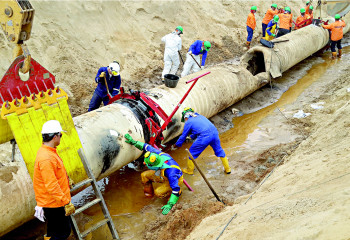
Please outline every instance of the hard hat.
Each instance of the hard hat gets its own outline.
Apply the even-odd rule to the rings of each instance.
[[[257,10],[257,6],[253,6],[252,5],[251,10],[255,10],[256,11]]]
[[[175,29],[178,30],[182,33],[180,34],[183,34],[183,27],[182,26],[179,26]]]
[[[337,20],[341,18],[342,17],[338,14],[336,14],[335,16],[335,20],[336,18]]]
[[[283,10],[290,12],[291,12],[291,11],[290,7],[285,7],[285,9]]]
[[[300,13],[305,13],[306,9],[305,11],[305,8],[301,8],[300,11]]]
[[[118,62],[117,61],[113,61],[113,62],[109,64],[109,67],[111,71],[113,76],[118,76],[120,71],[120,66]]]
[[[310,1],[308,1],[307,0],[306,5],[309,5],[310,3]]]
[[[188,107],[187,107],[183,110],[182,115],[181,122],[184,122],[184,118],[186,113],[189,112],[194,112],[194,111],[192,108]]]
[[[277,8],[277,4],[272,4],[271,7]]]
[[[313,6],[310,6],[309,10],[313,10]]]
[[[277,22],[279,21],[279,16],[277,15],[275,15],[273,19],[276,23]]]
[[[153,167],[161,167],[163,164],[159,155],[155,153],[152,153],[148,151],[144,154],[144,162],[148,165],[152,166]]]
[[[211,43],[209,41],[205,41],[204,44],[205,50],[208,51],[209,51],[211,47]]]
[[[62,129],[62,128],[59,121],[55,120],[52,120],[45,122],[43,125],[41,133],[44,134],[50,134],[52,133],[67,132]]]

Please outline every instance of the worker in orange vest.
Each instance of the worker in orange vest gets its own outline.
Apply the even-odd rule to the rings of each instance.
[[[305,12],[306,12],[304,8],[301,8],[300,10],[300,14],[296,20],[295,30],[299,29],[305,26],[306,16]]]
[[[285,13],[279,14],[278,13],[279,19],[279,30],[277,36],[277,38],[286,34],[290,32],[290,28],[292,21],[293,23],[292,17],[290,13],[291,13],[291,9],[289,7],[285,7],[284,12]]]
[[[277,8],[277,4],[272,4],[270,9],[268,9],[262,21],[262,32],[263,38],[265,38],[266,30],[268,24],[278,12]]]
[[[307,0],[305,10],[307,14],[309,12],[309,8],[312,6],[310,1],[308,1]]]
[[[252,6],[249,14],[247,20],[247,30],[248,34],[247,39],[246,46],[249,50],[250,46],[250,44],[252,40],[253,36],[253,33],[256,26],[256,21],[254,13],[257,11],[257,7],[256,6]]]
[[[42,221],[47,221],[47,234],[44,236],[44,240],[53,239],[67,239],[71,232],[70,218],[68,216],[75,212],[75,208],[71,201],[69,179],[65,168],[61,158],[59,156],[56,149],[61,140],[63,131],[60,123],[56,120],[51,120],[43,124],[42,131],[43,143],[37,153],[34,165],[33,183],[34,187],[35,197],[37,204],[35,208],[35,216]]]
[[[328,25],[323,25],[321,26],[325,29],[329,29],[331,32],[331,43],[332,59],[335,59],[337,55],[337,53],[335,47],[336,45],[338,49],[338,57],[341,58],[342,52],[341,40],[343,37],[343,29],[346,25],[344,21],[341,20],[341,16],[338,14],[336,14],[335,17],[335,22]]]
[[[312,21],[313,17],[313,6],[310,6],[308,12],[306,13],[306,17],[307,19],[311,19]]]

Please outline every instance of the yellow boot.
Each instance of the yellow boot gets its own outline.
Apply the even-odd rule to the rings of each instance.
[[[332,52],[332,59],[336,59],[337,55],[337,52]]]
[[[342,54],[342,49],[338,49],[338,58],[341,58]]]
[[[45,233],[44,238],[44,240],[48,240],[52,237],[47,237]]]
[[[193,175],[194,171],[194,162],[193,164],[192,160],[188,160],[187,163],[187,168],[186,168],[181,171],[187,174],[192,175]]]
[[[225,158],[220,158],[224,167],[226,174],[230,174],[231,172],[231,167],[230,169],[227,157],[223,157]]]

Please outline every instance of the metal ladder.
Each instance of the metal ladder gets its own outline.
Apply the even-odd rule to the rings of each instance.
[[[71,192],[75,191],[80,188],[88,184],[91,184],[96,195],[96,199],[92,201],[77,209],[76,209],[75,213],[71,215],[71,218],[74,226],[75,232],[79,240],[84,240],[84,236],[85,237],[91,232],[108,223],[108,226],[112,235],[113,239],[120,239],[109,212],[102,195],[99,189],[95,178],[89,166],[85,155],[83,149],[79,148],[78,153],[82,162],[85,170],[89,178],[85,180],[74,185],[74,186],[71,190]],[[76,222],[75,217],[78,214],[91,207],[99,202],[102,209],[105,219],[97,223],[90,228],[81,233]]]

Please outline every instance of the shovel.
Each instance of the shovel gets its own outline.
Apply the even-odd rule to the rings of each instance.
[[[109,89],[106,78],[106,76],[102,76],[104,77],[105,86],[106,84],[107,94],[110,102],[111,98],[112,100],[112,95],[110,94]]]
[[[180,52],[179,50],[178,53],[182,62],[183,66],[184,65],[184,61]]]
[[[201,70],[201,67],[194,57],[192,56],[194,55],[190,54],[193,59],[196,63]]]

